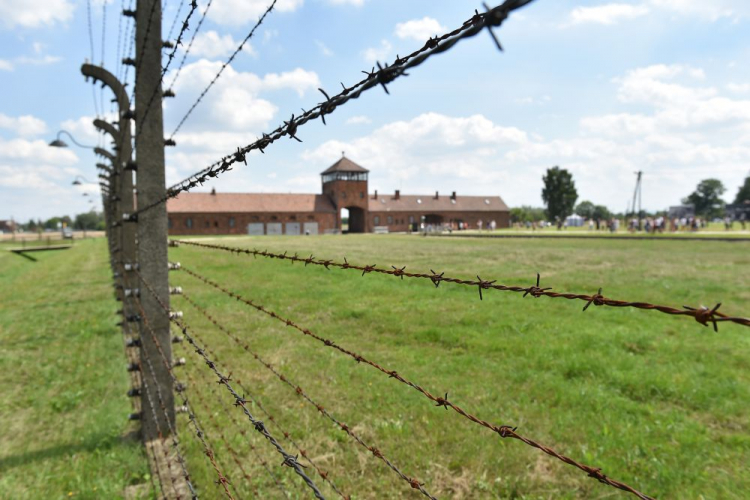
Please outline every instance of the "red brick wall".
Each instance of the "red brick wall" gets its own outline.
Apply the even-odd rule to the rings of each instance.
[[[303,224],[307,222],[318,222],[319,235],[335,227],[336,214],[332,213],[227,213],[169,213],[168,218],[170,223],[168,231],[169,235],[226,235],[235,234],[242,235],[247,234],[247,225],[251,223],[261,223],[278,222],[282,223],[295,222]],[[192,228],[187,227],[187,218],[192,219]],[[230,227],[230,218],[234,218],[234,227]]]
[[[483,220],[483,229],[488,229],[490,221],[494,220],[498,229],[510,227],[510,217],[509,212],[494,211],[480,212],[421,212],[417,211],[409,212],[376,212],[372,211],[367,215],[369,230],[373,230],[374,226],[388,226],[390,232],[399,232],[410,230],[409,217],[413,217],[414,222],[421,223],[421,216],[434,215],[441,216],[444,223],[453,223],[456,229],[459,221],[469,224],[471,229],[477,229],[479,220]],[[379,217],[379,222],[375,222],[375,217]],[[392,221],[390,223],[388,217],[392,217]]]
[[[368,181],[335,180],[323,184],[323,194],[329,197],[337,209],[336,222],[337,229],[341,227],[340,213],[342,208],[355,207],[363,209],[366,213],[368,209]],[[373,230],[366,225],[365,232]]]

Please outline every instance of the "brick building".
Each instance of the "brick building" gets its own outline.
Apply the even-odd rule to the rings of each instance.
[[[348,209],[348,232],[403,231],[425,227],[452,227],[457,229],[461,223],[475,229],[481,220],[486,229],[493,220],[498,228],[509,227],[509,209],[499,196],[457,196],[456,191],[449,195],[401,195],[397,189],[393,195],[368,194],[368,170],[343,157],[322,173],[322,194],[215,193],[183,193],[168,201],[169,235],[203,234],[244,234],[259,235],[286,234],[290,235],[334,233],[341,231],[341,210]]]

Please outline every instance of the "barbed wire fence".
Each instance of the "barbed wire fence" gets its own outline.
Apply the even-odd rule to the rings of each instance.
[[[355,366],[399,383],[437,409],[449,410],[482,431],[517,441],[575,469],[602,484],[648,500],[650,496],[627,483],[610,477],[599,467],[580,462],[547,445],[520,432],[515,424],[499,424],[478,416],[478,412],[452,402],[449,392],[430,390],[407,374],[409,366],[388,366],[369,355],[301,325],[290,313],[276,311],[203,274],[194,267],[168,261],[166,201],[246,163],[250,151],[261,152],[284,137],[301,142],[298,128],[318,118],[325,124],[327,115],[376,87],[389,94],[389,85],[432,58],[487,30],[497,49],[504,50],[494,32],[514,12],[533,0],[508,0],[495,7],[473,12],[458,28],[430,39],[410,54],[365,72],[365,78],[333,95],[319,88],[324,100],[247,145],[241,146],[169,188],[165,188],[163,145],[174,145],[173,137],[274,8],[277,0],[272,0],[242,42],[199,95],[166,140],[161,115],[162,98],[170,94],[213,1],[208,0],[166,93],[161,87],[199,5],[193,0],[174,42],[161,40],[161,9],[158,0],[139,0],[122,14],[133,19],[132,29],[126,24],[121,45],[119,24],[116,54],[130,54],[116,70],[127,81],[129,66],[134,67],[139,89],[133,88],[129,102],[124,84],[115,89],[121,120],[118,154],[113,156],[106,211],[111,265],[122,318],[123,341],[132,387],[127,395],[133,397],[132,419],[141,421],[156,494],[162,498],[243,497],[245,490],[262,497],[275,491],[280,497],[353,498],[352,484],[307,450],[312,437],[289,422],[297,423],[296,414],[280,415],[270,403],[296,398],[328,427],[346,434],[341,444],[366,455],[368,466],[383,467],[402,490],[436,500],[435,486],[407,471],[411,466],[393,458],[395,450],[373,444],[375,440],[322,401],[327,398],[291,380],[284,363],[270,360],[216,312],[169,279],[169,275],[183,275],[203,290],[222,295],[244,309],[263,314],[297,335],[327,349],[331,356],[355,360]],[[455,277],[433,265],[429,272],[414,272],[401,265],[386,266],[235,247],[184,240],[169,240],[169,247],[190,246],[197,252],[221,252],[270,260],[286,261],[303,269],[325,268],[334,280],[348,270],[361,276],[384,275],[395,278],[395,283],[423,281],[439,289],[440,285],[476,288],[479,301],[489,292],[518,292],[524,297],[577,301],[585,312],[592,306],[640,309],[689,318],[718,332],[719,323],[750,327],[750,318],[726,314],[718,308],[664,305],[605,297],[600,287],[595,293],[560,292],[543,285],[539,274],[526,285],[506,285],[492,279]],[[280,387],[259,387],[256,378],[241,380],[235,376],[240,362],[257,363],[261,372]],[[202,455],[213,478],[198,485],[190,473],[192,461]],[[184,304],[196,313],[195,322],[172,308],[172,300]],[[134,121],[136,160],[130,159],[130,126]],[[185,1],[178,6],[167,40],[178,23]],[[207,328],[220,333],[221,345],[206,334]],[[132,186],[137,188],[134,205],[124,202],[133,195]],[[93,58],[94,49],[89,15],[89,36]],[[173,357],[172,346],[185,356]],[[145,175],[161,168],[156,178]],[[137,253],[131,248],[137,233]],[[163,63],[162,49],[169,50]]]

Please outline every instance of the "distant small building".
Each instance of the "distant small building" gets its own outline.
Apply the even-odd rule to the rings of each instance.
[[[746,221],[750,221],[750,201],[745,201],[744,203],[728,204],[725,206],[726,214],[734,221],[738,221],[742,220]]]
[[[687,205],[670,206],[668,212],[668,218],[671,219],[678,218],[676,219],[695,217],[695,206],[691,204],[685,204]]]
[[[426,226],[459,228],[459,225],[477,228],[481,220],[483,228],[489,228],[493,220],[498,228],[509,227],[509,208],[499,196],[458,196],[455,191],[450,195],[401,195],[399,189],[391,196],[368,192],[368,170],[343,157],[321,173],[322,194],[218,193],[182,193],[167,202],[169,235],[214,234],[288,235],[334,233],[342,230],[341,209],[348,209],[348,231],[353,233],[376,232],[398,232]]]
[[[14,221],[10,220],[0,220],[0,233],[13,233],[18,231],[18,225]]]

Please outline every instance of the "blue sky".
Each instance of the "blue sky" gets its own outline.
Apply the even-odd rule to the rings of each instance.
[[[644,170],[643,204],[651,210],[678,204],[703,178],[719,177],[729,189],[724,198],[731,202],[750,166],[750,3],[744,0],[645,0],[614,2],[538,0],[515,14],[496,32],[506,51],[500,54],[486,33],[465,41],[446,53],[433,58],[389,86],[391,96],[376,88],[335,111],[325,127],[319,120],[298,130],[303,143],[283,140],[204,188],[237,192],[319,192],[319,173],[339,158],[342,152],[371,171],[370,190],[433,193],[500,195],[510,205],[541,205],[542,173],[556,164],[573,172],[580,200],[587,199],[622,212],[635,184],[635,171]],[[454,29],[472,14],[477,3],[429,0],[279,0],[277,8],[175,137],[178,146],[167,150],[168,184],[177,181],[279,125],[292,114],[321,102],[318,86],[332,93],[363,78],[361,71],[417,49],[428,36]],[[108,145],[90,125],[96,114],[91,84],[85,84],[79,67],[90,55],[86,2],[67,0],[0,1],[0,219],[26,220],[85,211],[91,206],[82,193],[96,194],[97,185],[71,186],[76,174],[96,181],[95,157],[87,150],[74,147],[64,150],[46,147],[59,129],[69,130],[81,143]],[[174,89],[178,96],[165,102],[165,134],[169,135],[194,100],[256,21],[268,3],[254,0],[215,0]],[[118,13],[133,0],[93,1],[91,7],[95,61],[122,75],[119,62],[131,21]],[[167,0],[162,29],[165,37],[181,2]],[[104,100],[103,112],[111,119],[110,95],[96,87],[95,98]],[[187,40],[198,24],[195,14]],[[101,51],[105,9],[104,58]],[[180,20],[189,9],[184,1]]]

